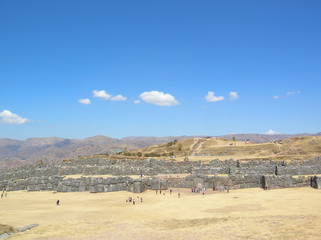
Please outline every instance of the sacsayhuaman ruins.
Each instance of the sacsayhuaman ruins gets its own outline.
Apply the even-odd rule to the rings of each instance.
[[[260,188],[265,189],[299,187],[312,187],[317,189],[321,189],[321,156],[304,161],[296,162],[254,160],[250,161],[227,160],[225,161],[213,160],[207,163],[200,161],[190,161],[186,157],[184,161],[166,161],[158,159],[132,160],[110,160],[102,158],[90,157],[88,158],[78,159],[56,163],[32,165],[27,165],[16,168],[0,170],[0,188],[9,191],[25,190],[32,191],[82,192],[87,191],[94,193],[102,192],[127,191],[138,193],[149,189],[153,190],[173,188],[209,188],[218,189],[222,188],[227,189]]]

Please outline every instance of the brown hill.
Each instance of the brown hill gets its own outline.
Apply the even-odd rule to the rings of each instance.
[[[277,160],[297,160],[306,159],[321,155],[321,136],[305,136],[301,137],[298,137],[263,143],[254,143],[246,141],[235,141],[226,139],[209,137],[205,138],[199,138],[187,139],[179,141],[174,141],[167,143],[148,147],[141,149],[125,152],[120,154],[127,157],[131,156],[158,157],[171,157],[171,156],[181,160],[187,157],[191,160],[210,160],[214,159],[227,160],[232,158],[242,160],[258,159]]]
[[[22,141],[6,138],[0,139],[0,167],[14,167],[26,164],[38,162],[40,159],[46,162],[60,160],[82,156],[87,156],[95,154],[109,154],[114,151],[127,149],[129,150],[167,142],[175,138],[176,137],[133,137],[121,139],[117,139],[104,136],[94,136],[96,137],[91,137],[80,140],[76,139],[68,139],[52,137],[50,138],[32,138]]]
[[[97,136],[95,137],[88,138],[81,140],[57,138],[31,138],[24,141],[21,141],[9,139],[0,139],[0,167],[12,167],[35,162],[41,160],[45,161],[62,160],[66,158],[71,158],[81,156],[85,156],[99,153],[104,154],[109,153],[114,150],[121,149],[132,149],[137,147],[135,145],[129,144],[117,139],[110,138],[103,136]]]
[[[134,155],[159,156],[168,157],[171,155],[182,157],[191,156],[190,159],[194,158],[197,159],[197,155],[213,155],[208,158],[213,158],[226,159],[232,157],[236,158],[238,157],[243,158],[247,156],[248,158],[261,157],[265,158],[268,154],[261,150],[257,152],[256,148],[277,148],[275,144],[271,146],[270,141],[273,139],[282,139],[289,136],[304,136],[308,134],[285,135],[247,134],[225,135],[225,138],[240,140],[248,139],[253,143],[267,143],[263,146],[255,145],[252,152],[256,152],[250,154],[250,145],[248,144],[246,149],[240,148],[242,140],[235,146],[229,146],[231,140],[215,140],[220,142],[221,147],[214,147],[214,138],[209,142],[204,143],[207,138],[192,136],[188,136],[148,137],[128,137],[121,139],[117,139],[104,136],[98,136],[87,138],[81,140],[75,139],[68,139],[52,137],[50,138],[31,138],[23,141],[5,138],[0,139],[0,167],[14,167],[25,164],[36,162],[40,160],[47,161],[62,160],[68,158],[74,158],[80,156],[85,156],[101,154],[108,154],[118,150],[132,150],[146,147],[154,145],[159,145],[148,148],[131,152],[127,151],[127,155]],[[295,156],[299,157],[297,153],[301,151],[303,157],[305,147],[299,151],[303,147],[297,146],[294,148],[290,148],[270,156],[281,158],[283,153],[290,156],[290,152],[295,152]],[[321,134],[309,134],[310,136]],[[242,155],[237,153],[243,152]]]

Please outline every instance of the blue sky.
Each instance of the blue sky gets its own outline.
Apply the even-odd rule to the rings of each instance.
[[[22,139],[32,137],[48,137],[83,138],[96,135],[103,135],[119,138],[127,136],[219,135],[233,133],[261,133],[272,132],[285,133],[320,132],[321,113],[319,109],[321,102],[321,2],[317,0],[305,1],[256,1],[217,1],[165,1],[119,1],[47,0],[31,1],[2,0],[0,6],[0,137]]]

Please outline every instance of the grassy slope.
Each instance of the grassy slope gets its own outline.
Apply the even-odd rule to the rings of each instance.
[[[277,143],[253,143],[237,141],[234,142],[226,139],[212,138],[200,138],[188,139],[179,141],[174,144],[161,144],[148,147],[129,152],[129,154],[136,154],[140,151],[143,155],[154,154],[169,157],[172,152],[178,159],[182,159],[187,156],[188,156],[190,160],[210,160],[216,158],[222,160],[226,160],[231,158],[243,160],[254,159],[271,159],[294,160],[306,159],[321,155],[321,136],[305,136],[303,137],[298,137],[285,139]]]

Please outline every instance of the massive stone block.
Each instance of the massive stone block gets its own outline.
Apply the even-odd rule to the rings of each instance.
[[[145,184],[141,181],[134,181],[133,186],[133,192],[136,193],[140,193],[144,191],[145,191]]]
[[[321,177],[319,176],[315,176],[311,178],[311,185],[312,187],[317,189],[321,189]]]

